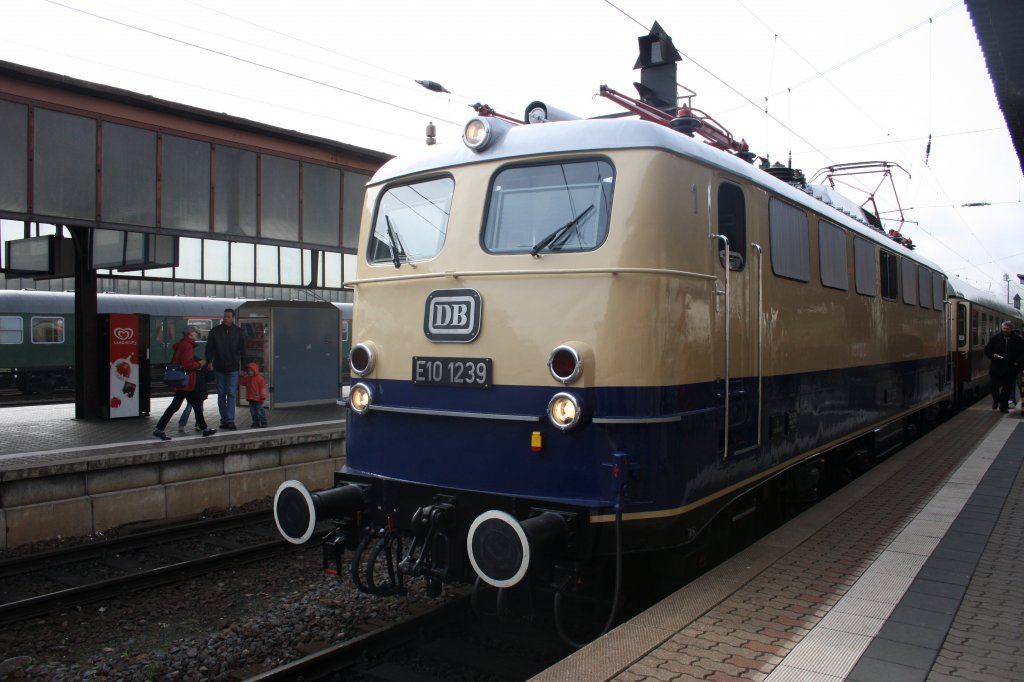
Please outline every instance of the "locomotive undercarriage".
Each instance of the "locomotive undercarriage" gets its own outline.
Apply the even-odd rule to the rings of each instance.
[[[361,490],[362,508],[342,510],[325,509],[326,515],[334,520],[335,528],[323,541],[324,570],[341,576],[347,571],[359,590],[381,596],[404,593],[407,579],[425,578],[431,594],[439,594],[442,583],[479,583],[478,569],[495,588],[511,587],[525,579],[532,586],[558,590],[573,582],[579,567],[593,550],[594,534],[585,509],[520,498],[506,498],[460,490],[443,490],[397,481],[337,474],[334,488],[357,487]],[[467,546],[466,537],[475,538],[475,556]]]

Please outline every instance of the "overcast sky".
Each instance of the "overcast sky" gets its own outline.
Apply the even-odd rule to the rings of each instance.
[[[514,3],[402,0],[264,2],[256,0],[5,0],[0,59],[394,154],[422,145],[427,122],[437,124],[439,144],[459,144],[460,127],[473,112],[467,105],[480,101],[519,117],[529,102],[540,99],[584,117],[616,111],[612,104],[594,96],[601,83],[633,96],[637,40],[657,19],[683,55],[677,81],[697,93],[692,105],[711,115],[758,154],[803,169],[808,178],[825,165],[878,160],[897,162],[896,190],[907,221],[902,230],[923,255],[976,286],[1006,296],[1005,274],[1010,274],[1018,293],[1016,273],[1024,273],[1024,182],[966,6],[950,0],[670,0],[520,0]],[[897,218],[895,198],[887,185],[876,194],[884,218]],[[413,79],[430,79],[445,85],[452,94],[435,94],[416,85]],[[881,178],[864,177],[854,182],[875,189]],[[852,187],[843,191],[858,202],[866,198]]]

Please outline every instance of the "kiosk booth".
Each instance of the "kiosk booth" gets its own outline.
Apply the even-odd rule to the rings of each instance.
[[[268,400],[264,407],[283,407],[335,403],[341,395],[342,366],[341,343],[341,315],[338,308],[328,302],[286,301],[265,300],[244,302],[237,310],[236,320],[245,334],[245,364],[256,362],[265,378],[268,389]],[[239,386],[238,398],[240,406],[247,405],[244,387]]]

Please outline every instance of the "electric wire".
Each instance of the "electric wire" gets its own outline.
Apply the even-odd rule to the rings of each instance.
[[[345,88],[314,78],[258,62],[223,51],[164,34],[82,9],[61,3],[56,0],[43,0],[44,2],[86,15],[136,31],[167,40],[252,66],[344,93],[389,107],[422,116],[430,117],[431,115],[424,112]],[[455,126],[460,124],[435,115],[433,119]]]

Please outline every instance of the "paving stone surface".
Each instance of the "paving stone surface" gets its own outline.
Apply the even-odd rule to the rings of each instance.
[[[900,463],[890,477],[800,544],[641,658],[608,679],[624,682],[663,680],[766,680],[794,648],[823,620],[918,513],[1000,419],[1020,419],[972,407],[900,452]],[[1020,615],[1024,611],[1019,584],[1015,591],[1007,581],[1024,570],[1018,556],[1000,564],[1000,548],[993,545],[993,566],[978,573],[979,584],[967,593],[977,603],[978,615],[950,632],[954,647],[975,647],[969,652],[944,649],[934,672],[1004,675],[999,679],[1024,679],[1024,655],[1021,650]],[[864,627],[859,648],[846,646],[859,636],[839,633],[814,655],[841,660],[850,669],[892,609],[879,609],[875,597],[890,592],[899,596],[914,578],[918,568],[908,568],[904,579],[897,564],[889,567],[894,579],[867,584],[866,599],[846,599],[848,613],[832,613],[832,618],[843,618],[846,632]],[[878,654],[893,659],[884,674],[899,676],[901,662],[919,662],[930,655],[917,643],[921,640],[939,645],[933,627],[948,627],[950,618],[930,611],[935,601],[929,600],[928,608],[915,612],[915,604],[907,604],[907,612],[924,623],[895,624],[889,632],[893,640],[884,642]],[[834,680],[842,678],[780,670],[771,680]],[[921,584],[940,601],[948,587],[946,574]],[[1016,618],[1017,630],[995,642],[995,629],[1008,618]],[[1023,545],[1024,520],[1017,516],[999,522],[1017,526],[1016,547]],[[958,557],[954,554],[932,571],[956,574]],[[956,668],[962,659],[977,660],[989,660],[989,669]],[[997,645],[1009,660],[1001,662],[991,656]],[[913,676],[918,669],[904,666]]]

